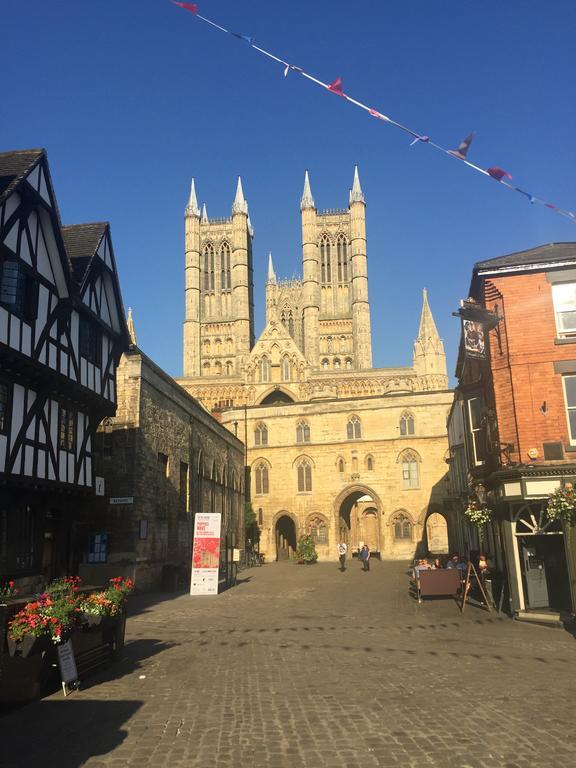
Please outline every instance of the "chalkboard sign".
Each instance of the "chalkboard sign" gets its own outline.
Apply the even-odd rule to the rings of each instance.
[[[64,695],[66,696],[73,690],[79,687],[78,673],[72,644],[69,639],[68,641],[60,644],[57,649],[58,653],[58,660]]]

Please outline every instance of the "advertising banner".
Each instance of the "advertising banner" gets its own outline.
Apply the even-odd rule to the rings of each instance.
[[[219,571],[220,549],[221,515],[214,513],[198,513],[195,517],[193,553],[190,595],[218,594],[218,577]]]

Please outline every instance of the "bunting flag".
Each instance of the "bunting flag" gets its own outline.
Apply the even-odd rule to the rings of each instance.
[[[245,34],[231,31],[199,13],[199,7],[197,3],[180,2],[176,0],[170,0],[173,4],[191,13],[198,19],[218,30],[245,42],[256,51],[282,66],[285,78],[292,71],[299,74],[308,80],[341,97],[350,103],[365,111],[371,116],[396,127],[412,138],[411,146],[422,143],[427,145],[442,153],[459,161],[473,170],[497,181],[502,185],[525,196],[531,204],[539,204],[559,214],[576,224],[576,213],[539,198],[511,183],[512,175],[508,172],[496,166],[483,168],[469,161],[467,157],[474,134],[470,134],[463,140],[455,150],[449,149],[433,141],[430,136],[422,134],[412,129],[355,99],[344,92],[341,77],[338,77],[330,83],[326,83],[298,67],[255,44],[253,37]]]

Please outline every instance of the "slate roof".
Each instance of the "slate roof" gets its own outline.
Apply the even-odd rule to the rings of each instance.
[[[474,265],[474,272],[489,270],[496,270],[508,267],[520,267],[525,266],[529,268],[534,265],[576,260],[576,242],[563,242],[561,243],[550,243],[530,249],[479,262]]]
[[[73,275],[76,282],[80,284],[82,281],[87,268],[93,256],[108,225],[105,221],[83,224],[62,226],[61,230],[64,243],[67,254],[72,266]]]
[[[45,153],[45,149],[32,149],[0,153],[0,202],[10,194],[24,176],[25,177],[36,163]]]

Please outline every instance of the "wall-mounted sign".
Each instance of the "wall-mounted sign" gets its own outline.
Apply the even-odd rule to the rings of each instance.
[[[485,334],[483,324],[472,320],[462,319],[462,332],[463,336],[465,353],[469,356],[479,358],[485,358]]]
[[[133,504],[134,502],[134,497],[110,497],[109,503],[112,505],[116,505]]]
[[[95,494],[98,496],[105,496],[105,481],[103,477],[95,477]]]

